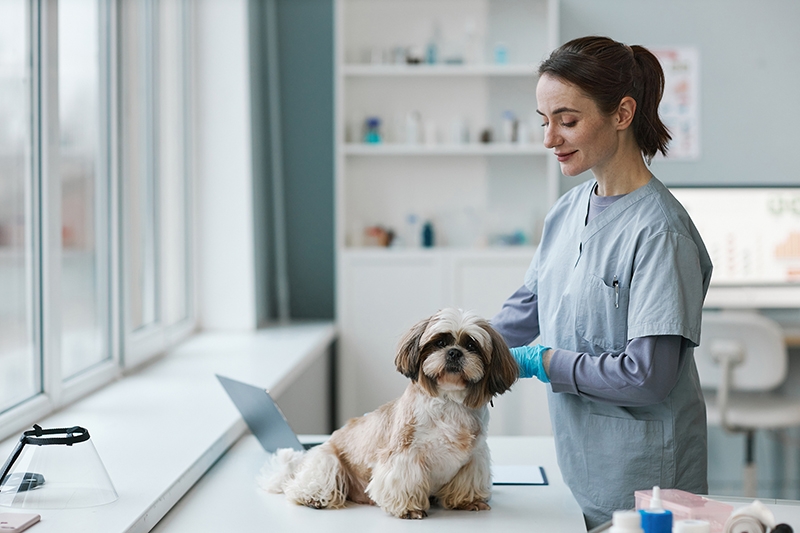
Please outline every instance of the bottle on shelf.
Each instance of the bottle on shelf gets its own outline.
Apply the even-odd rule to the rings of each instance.
[[[464,47],[464,62],[469,65],[476,65],[484,63],[482,48],[477,30],[476,20],[470,19],[465,22]]]
[[[426,221],[422,229],[422,246],[426,248],[430,248],[435,246],[435,237],[433,225],[431,221]]]
[[[413,248],[419,248],[422,244],[422,233],[420,219],[415,213],[409,213],[406,218],[406,232],[405,242],[406,246]]]
[[[380,131],[380,127],[381,121],[379,117],[372,116],[367,118],[365,122],[366,130],[364,136],[364,142],[368,144],[378,144],[382,142],[382,137]]]
[[[426,64],[437,64],[440,62],[441,44],[442,40],[441,35],[441,27],[439,21],[434,21],[432,29],[431,37],[426,47],[425,60]]]
[[[509,62],[509,55],[508,46],[502,42],[498,42],[494,48],[494,63],[497,65],[507,65]]]
[[[405,137],[406,144],[415,145],[420,143],[422,123],[420,113],[415,111],[407,114],[406,117],[406,139]]]

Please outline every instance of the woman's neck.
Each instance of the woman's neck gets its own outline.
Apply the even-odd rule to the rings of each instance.
[[[651,177],[651,172],[645,163],[638,145],[629,145],[619,153],[615,157],[601,168],[593,168],[592,171],[598,183],[596,193],[600,196],[615,196],[629,193],[647,184]]]

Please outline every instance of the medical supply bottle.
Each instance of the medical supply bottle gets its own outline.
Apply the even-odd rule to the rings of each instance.
[[[370,117],[366,119],[366,129],[364,137],[364,142],[371,144],[377,144],[382,142],[382,138],[380,132],[380,118],[376,117]]]
[[[639,510],[641,517],[641,526],[645,533],[672,533],[673,518],[672,513],[668,510],[664,510],[661,498],[660,487],[654,485],[649,509],[643,509]]]
[[[429,248],[434,246],[435,242],[434,230],[433,225],[430,221],[424,223],[422,230],[422,247]]]
[[[644,533],[644,531],[641,527],[641,516],[635,509],[630,511],[615,511],[612,516],[612,525],[608,532],[609,533]]]

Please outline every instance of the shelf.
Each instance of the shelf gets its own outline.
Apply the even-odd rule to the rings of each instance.
[[[343,66],[343,73],[347,76],[381,77],[386,76],[489,76],[536,77],[537,66],[524,64],[494,65],[490,64],[458,65],[438,64],[398,65],[348,64]]]
[[[416,258],[436,256],[441,257],[452,257],[466,259],[504,258],[519,257],[532,258],[537,247],[530,245],[520,246],[502,246],[476,247],[472,248],[466,247],[448,247],[444,246],[429,248],[395,247],[346,247],[342,248],[343,256],[350,258]]]
[[[451,145],[446,144],[430,146],[424,145],[394,144],[379,144],[349,143],[344,145],[344,154],[352,156],[416,156],[420,155],[451,156],[473,155],[477,156],[496,155],[533,155],[537,156],[549,154],[549,150],[539,144],[507,144],[503,143]]]

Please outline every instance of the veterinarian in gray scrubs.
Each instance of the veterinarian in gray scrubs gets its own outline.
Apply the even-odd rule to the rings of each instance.
[[[706,413],[692,350],[700,341],[701,310],[713,268],[705,247],[687,212],[647,168],[657,150],[665,154],[670,137],[657,112],[663,89],[663,73],[656,57],[643,47],[625,45],[606,38],[589,37],[573,40],[553,52],[540,66],[536,108],[543,118],[545,146],[554,150],[563,174],[572,177],[590,169],[595,178],[577,186],[560,198],[546,217],[542,238],[521,288],[509,298],[491,322],[512,347],[523,377],[535,376],[549,384],[548,399],[559,465],[566,481],[583,510],[589,528],[609,520],[614,510],[634,508],[634,491],[653,487],[676,488],[696,493],[707,493],[707,456]],[[527,347],[538,336],[540,345]]]

